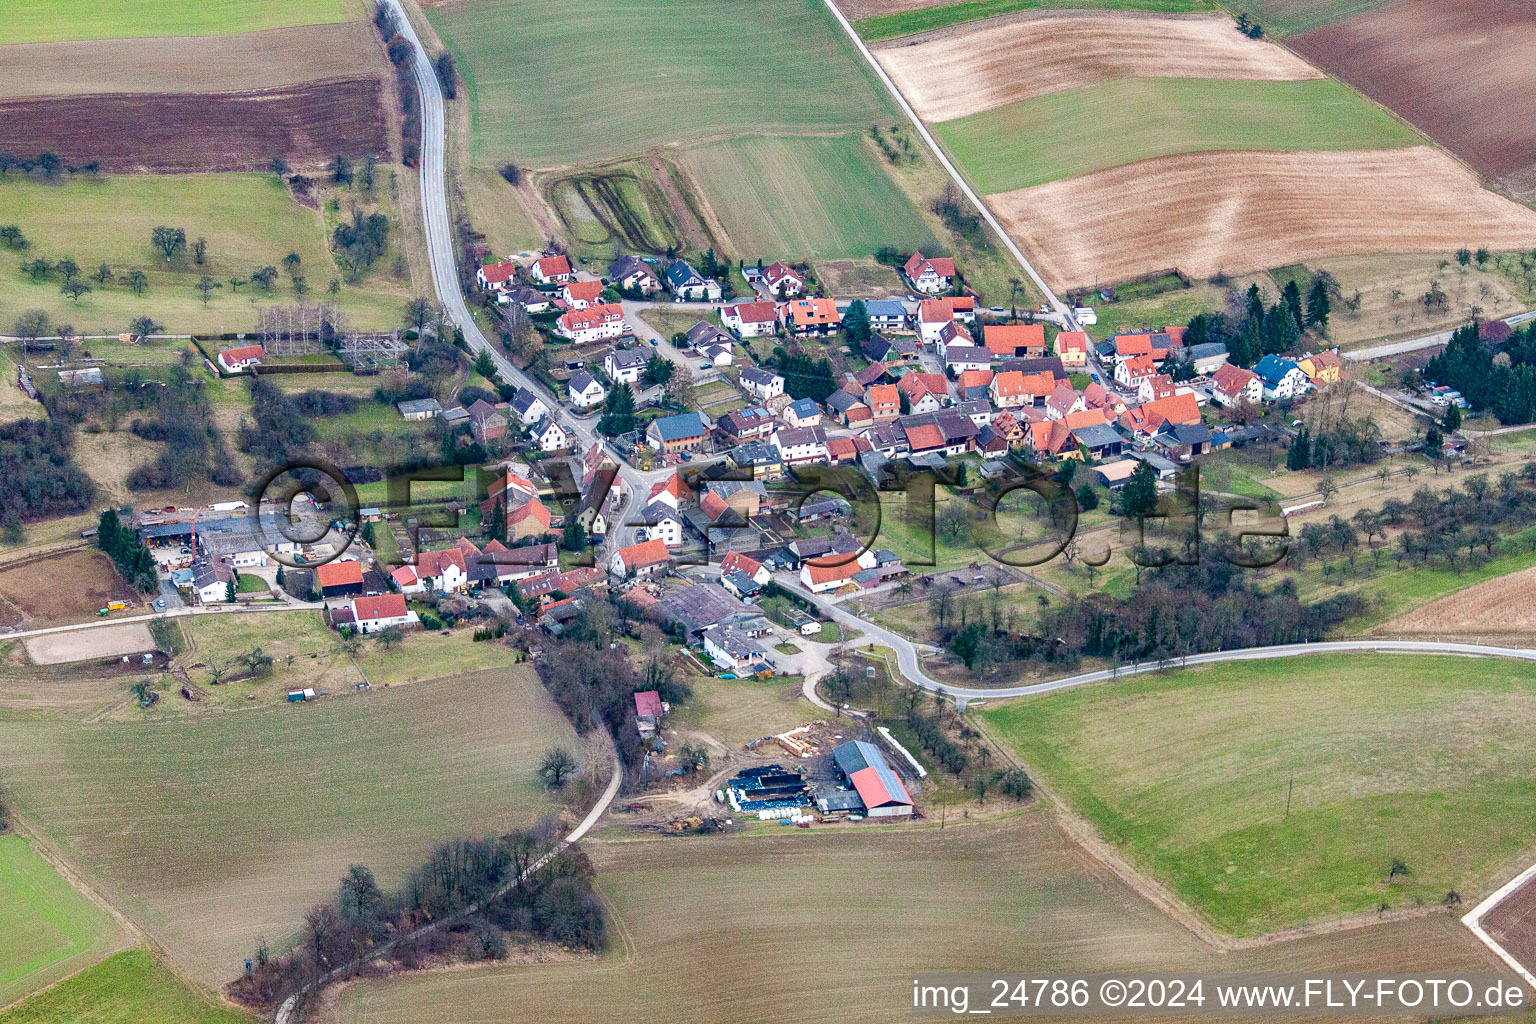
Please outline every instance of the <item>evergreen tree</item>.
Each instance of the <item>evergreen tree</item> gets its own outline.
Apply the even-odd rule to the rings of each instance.
[[[1306,325],[1315,327],[1321,332],[1326,333],[1331,306],[1326,280],[1320,275],[1313,280],[1307,296]]]
[[[844,332],[849,345],[857,351],[870,338],[871,332],[870,321],[865,303],[861,300],[855,300],[851,304],[843,319]]]
[[[1459,406],[1455,404],[1449,404],[1443,418],[1443,428],[1446,433],[1453,433],[1461,428],[1463,418]]]
[[[1303,428],[1292,441],[1287,451],[1286,464],[1288,469],[1294,471],[1306,469],[1310,461],[1311,451],[1310,434]]]
[[[1302,299],[1299,287],[1294,279],[1288,281],[1283,290],[1283,303],[1291,315],[1297,331],[1304,330],[1306,323],[1303,310]]]
[[[1262,294],[1258,285],[1255,283],[1250,285],[1246,297],[1246,319],[1261,322],[1265,311]]]
[[[1123,488],[1121,496],[1121,507],[1124,515],[1129,518],[1142,518],[1156,511],[1157,504],[1156,473],[1148,462],[1141,461]]]
[[[635,415],[634,396],[627,385],[616,384],[608,396],[604,412],[599,421],[598,430],[606,436],[613,437],[635,430]]]

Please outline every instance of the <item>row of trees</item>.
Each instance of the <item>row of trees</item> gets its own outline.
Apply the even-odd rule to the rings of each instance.
[[[264,941],[255,952],[246,975],[230,985],[230,996],[247,1005],[267,1007],[309,987],[334,970],[362,967],[362,960],[392,942],[389,957],[408,969],[419,966],[427,956],[444,953],[468,960],[505,958],[508,935],[521,934],[595,952],[607,945],[606,923],[600,900],[592,889],[593,868],[579,850],[564,850],[535,872],[531,866],[558,836],[558,825],[553,820],[497,838],[455,840],[439,844],[393,895],[383,892],[369,868],[355,864],[343,875],[332,898],[310,910],[299,942],[289,953],[274,957]],[[430,924],[432,931],[409,940],[404,937]]]
[[[158,575],[156,563],[152,554],[131,527],[122,524],[115,509],[108,509],[102,513],[98,521],[97,536],[98,547],[112,558],[121,576],[142,593],[151,593],[158,589]]]
[[[148,381],[137,387],[125,382],[121,388],[121,401],[155,413],[152,419],[135,419],[131,425],[133,433],[144,439],[163,443],[163,447],[153,460],[134,469],[127,478],[127,485],[134,490],[164,489],[184,486],[195,479],[205,477],[221,487],[233,486],[241,482],[241,476],[227,450],[224,437],[214,421],[212,409],[204,389],[198,386],[190,365],[190,353],[184,353],[184,360],[167,368],[162,387]]]
[[[1242,367],[1250,367],[1264,355],[1290,352],[1306,330],[1313,329],[1325,336],[1333,300],[1338,294],[1338,284],[1327,271],[1318,271],[1309,286],[1304,304],[1300,288],[1294,280],[1287,282],[1279,302],[1267,307],[1257,283],[1249,286],[1239,317],[1223,313],[1200,313],[1189,322],[1185,337],[1186,346],[1218,341],[1226,344],[1231,362]]]

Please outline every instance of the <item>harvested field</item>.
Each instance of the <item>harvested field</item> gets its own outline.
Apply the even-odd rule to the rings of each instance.
[[[815,269],[820,280],[834,298],[876,298],[892,295],[905,295],[906,289],[896,269],[880,264],[872,259],[821,260],[816,263]]]
[[[351,986],[340,997],[336,1019],[347,1024],[419,1024],[423,1021],[501,1021],[511,1006],[529,1020],[654,1020],[766,1024],[813,1021],[888,1022],[909,1011],[911,972],[1007,964],[1011,970],[1192,970],[1403,970],[1488,970],[1487,951],[1448,914],[1225,954],[1213,953],[1070,841],[1045,807],[1035,806],[1002,822],[919,829],[856,826],[761,836],[583,842],[615,931],[611,952],[602,958],[527,966],[506,965],[404,976]],[[793,983],[793,999],[782,984],[764,984],[763,964]]]
[[[969,25],[964,29],[890,43],[876,51],[878,59],[920,116],[929,121],[945,121],[1020,100],[1115,79],[1145,77],[1262,80],[1302,80],[1322,77],[1321,73],[1281,47],[1244,37],[1227,17],[1167,17],[1057,12]]]
[[[1340,255],[1375,252],[1450,252],[1464,245],[1516,250],[1536,245],[1536,213],[1483,189],[1474,175],[1440,151],[1426,146],[1365,152],[1243,153],[1211,152],[1159,158],[987,198],[1013,237],[1037,256],[1037,267],[1054,287],[1063,288],[1131,278],[1173,265],[1194,277],[1243,272]]]
[[[1404,0],[1295,37],[1290,44],[1311,60],[1393,110],[1481,171],[1529,198],[1536,197],[1536,25],[1536,7],[1501,0]]]
[[[1213,0],[967,0],[957,3],[947,0],[840,0],[839,7],[855,22],[854,29],[867,41],[883,40],[921,32],[938,30],[971,22],[1021,12],[1058,9],[1102,9],[1165,13],[1207,12],[1217,9]]]
[[[278,949],[302,926],[304,911],[330,891],[348,864],[367,863],[385,887],[391,887],[437,843],[458,836],[489,835],[536,820],[555,807],[534,773],[541,755],[551,744],[579,750],[575,734],[528,667],[519,666],[302,704],[178,715],[161,706],[144,713],[128,702],[125,681],[102,712],[83,722],[76,711],[9,711],[0,722],[0,777],[11,812],[36,828],[106,897],[158,941],[181,968],[209,985],[234,978],[262,935]]]
[[[1536,633],[1536,569],[1527,569],[1486,581],[1420,607],[1383,625],[1380,631],[1388,633],[1470,634],[1475,635],[1524,634]]]
[[[280,156],[295,168],[319,169],[338,154],[387,156],[391,152],[383,86],[378,78],[364,77],[250,92],[205,94],[127,94],[0,101],[0,149],[23,153],[54,151],[72,165],[98,161],[104,171],[118,173],[149,172],[264,171],[274,156]]]
[[[155,649],[156,643],[147,625],[143,621],[64,633],[30,637],[23,641],[28,654],[36,664],[45,665],[106,658],[147,652]]]
[[[1508,894],[1480,919],[1479,923],[1492,939],[1529,971],[1536,966],[1536,877],[1532,877]]]
[[[0,97],[10,99],[91,94],[136,93],[185,93],[191,85],[206,93],[236,92],[298,85],[308,82],[352,76],[373,65],[383,74],[386,61],[372,26],[361,21],[335,24],[282,28],[236,35],[69,41],[0,45]]]
[[[13,562],[0,567],[0,597],[21,611],[31,628],[76,621],[92,615],[112,600],[127,600],[131,606],[137,602],[135,596],[122,580],[109,558],[94,548],[82,547],[62,553],[51,553]]]

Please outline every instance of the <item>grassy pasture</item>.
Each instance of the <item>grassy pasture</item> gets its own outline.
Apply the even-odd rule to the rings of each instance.
[[[913,970],[975,970],[979,964],[1007,964],[1016,971],[1171,970],[1333,970],[1425,967],[1486,969],[1486,953],[1450,915],[1304,939],[1278,947],[1213,954],[1072,844],[1039,805],[998,822],[957,825],[953,806],[947,829],[859,826],[810,830],[778,829],[764,836],[586,842],[615,935],[610,953],[598,958],[403,976],[352,986],[338,1000],[339,1024],[415,1024],[427,1020],[482,1021],[503,1020],[510,1005],[532,1020],[629,1020],[641,1014],[657,1020],[768,1024],[822,1020],[885,1022],[910,1011]],[[793,982],[791,999],[781,986],[763,983],[765,962]]]
[[[1234,12],[1246,11],[1263,26],[1268,34],[1278,36],[1289,36],[1309,31],[1382,6],[1390,0],[1246,0],[1241,5],[1234,5]]]
[[[873,42],[925,31],[944,28],[986,18],[1027,11],[1054,9],[1098,9],[1131,10],[1158,13],[1184,13],[1216,10],[1213,0],[968,0],[964,2],[871,16],[854,21],[853,27],[864,40]]]
[[[1136,863],[1160,878],[1207,920],[1231,934],[1252,935],[1340,915],[1439,903],[1450,889],[1474,900],[1502,870],[1529,854],[1531,813],[1536,812],[1536,742],[1522,726],[1536,703],[1536,669],[1519,663],[1363,654],[1223,665],[1064,692],[984,712],[985,722],[1052,788]],[[1402,859],[1412,873],[1390,885],[1385,881],[1394,858]]]
[[[441,839],[499,831],[537,818],[553,808],[534,775],[538,757],[553,743],[577,749],[576,737],[529,668],[485,671],[319,702],[182,716],[141,712],[119,695],[116,710],[106,717],[27,709],[0,713],[0,779],[17,816],[37,826],[102,893],[163,945],[176,962],[198,979],[212,984],[234,976],[261,936],[280,948],[350,863],[367,863],[387,888]]]
[[[86,966],[109,951],[122,939],[120,930],[106,913],[75,890],[19,835],[0,836],[0,1007],[8,1004]]]
[[[937,243],[916,207],[885,170],[883,159],[864,137],[854,135],[831,137],[745,137],[715,143],[689,151],[685,159],[738,250],[748,258],[865,258],[882,246],[932,249]]]
[[[195,992],[157,961],[147,949],[127,950],[0,1014],[0,1024],[250,1024],[252,1017],[214,1004]]]
[[[847,129],[890,117],[893,108],[817,0],[778,0],[744,5],[726,0],[599,0],[574,7],[556,0],[475,0],[429,8],[428,19],[458,60],[471,99],[475,163],[494,167],[507,160],[534,167],[584,163],[631,154],[666,143],[695,141],[745,131]]]
[[[0,23],[7,26],[4,43],[38,42],[99,38],[134,38],[150,36],[210,36],[302,25],[342,22],[362,15],[363,5],[357,0],[198,0],[194,3],[175,0],[0,0]]]
[[[255,327],[258,306],[296,301],[280,260],[297,251],[312,300],[323,298],[330,279],[342,276],[330,252],[325,216],[293,201],[276,179],[259,174],[113,176],[48,185],[12,175],[0,181],[0,205],[6,223],[16,223],[32,244],[21,258],[12,253],[0,269],[0,323],[8,328],[22,309],[39,308],[87,333],[120,333],[136,315],[149,315],[175,333],[245,331]],[[358,326],[393,326],[399,322],[410,282],[393,280],[386,269],[400,240],[399,215],[382,184],[377,193],[392,224],[390,254],[355,286],[343,285],[337,302]],[[57,274],[35,283],[18,268],[24,259],[58,260],[73,257],[93,291],[76,302],[61,293]],[[207,264],[200,267],[184,252],[170,266],[151,244],[151,231],[157,224],[185,228],[189,248],[199,237],[208,239]],[[119,277],[136,266],[148,276],[148,289],[141,297],[114,280],[103,288],[90,275],[105,261]],[[270,296],[248,282],[235,291],[228,282],[267,264],[279,268],[279,277]],[[194,286],[204,272],[222,284],[205,307]]]
[[[695,676],[687,680],[695,693],[682,712],[683,720],[701,729],[732,749],[739,750],[744,743],[768,735],[777,734],[826,717],[828,713],[802,700],[802,681],[800,677],[775,677],[766,681],[752,679],[723,680],[712,676]]]
[[[1123,79],[1042,96],[934,125],[934,132],[982,193],[993,195],[1164,155],[1215,150],[1294,151],[1361,150],[1414,145],[1422,141],[1416,134],[1342,84],[1329,78],[1292,82],[1191,79]]]

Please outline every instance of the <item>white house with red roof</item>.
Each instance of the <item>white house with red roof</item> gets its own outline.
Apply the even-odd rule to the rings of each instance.
[[[735,571],[740,571],[761,585],[766,585],[771,578],[771,572],[760,562],[739,552],[732,551],[723,558],[720,564],[721,575],[723,576]]]
[[[631,332],[618,303],[601,303],[584,309],[568,311],[556,320],[556,332],[579,345],[610,339],[620,338]]]
[[[238,373],[246,371],[250,367],[260,363],[264,355],[264,347],[260,344],[229,349],[221,351],[216,358],[220,367],[225,373]]]
[[[568,308],[574,310],[582,310],[599,303],[604,286],[600,280],[586,281],[576,281],[572,280],[565,283],[561,291],[561,296],[566,303]]]
[[[407,627],[419,624],[417,613],[408,609],[403,594],[386,594],[375,596],[355,598],[351,603],[350,608],[353,618],[353,624],[359,633],[375,633],[391,627]]]
[[[563,283],[571,278],[571,268],[568,257],[563,255],[547,256],[537,260],[530,266],[530,276],[536,281],[547,284]]]
[[[648,576],[663,572],[671,565],[672,557],[665,543],[660,539],[654,539],[621,549],[614,554],[609,565],[610,571],[614,576],[625,577],[634,576],[639,577]]]
[[[783,262],[775,262],[762,271],[762,280],[773,295],[783,299],[803,294],[805,282],[803,277]]]
[[[467,567],[463,553],[457,547],[441,551],[427,551],[417,554],[416,575],[428,588],[441,593],[450,593],[463,590],[467,583]]]
[[[1117,383],[1128,389],[1139,389],[1142,380],[1157,374],[1157,369],[1152,356],[1148,354],[1136,354],[1121,359],[1116,363],[1114,377]]]
[[[1211,400],[1222,406],[1229,407],[1246,402],[1257,406],[1263,400],[1263,381],[1255,372],[1226,362],[1218,368],[1212,376]]]
[[[724,306],[721,311],[721,319],[724,326],[734,331],[743,339],[774,334],[777,328],[778,316],[776,304],[770,301],[757,301],[755,302],[742,302]]]
[[[926,294],[939,294],[949,289],[952,281],[956,274],[955,264],[953,258],[927,258],[920,251],[914,252],[903,267],[903,273],[915,289]]]
[[[391,578],[394,584],[405,594],[413,594],[425,592],[425,586],[420,580],[412,566],[403,564],[392,571]]]
[[[476,279],[481,288],[495,292],[499,296],[513,287],[518,269],[518,265],[509,261],[481,266],[476,274]]]

